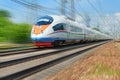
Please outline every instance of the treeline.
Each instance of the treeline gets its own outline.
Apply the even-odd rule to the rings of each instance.
[[[18,24],[14,23],[9,19],[11,16],[9,12],[4,10],[0,10],[0,42],[7,42],[22,43],[26,43],[31,42],[30,37],[31,26],[27,24],[23,24],[25,23]]]

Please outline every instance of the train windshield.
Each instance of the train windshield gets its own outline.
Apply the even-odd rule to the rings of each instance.
[[[36,21],[36,25],[40,25],[38,26],[43,25],[47,25],[52,23],[53,22],[53,18],[50,16],[45,16],[40,18],[39,18],[37,22]]]
[[[65,30],[66,28],[66,24],[62,23],[61,23],[59,24],[58,24],[54,26],[53,27],[54,32],[55,31],[60,30]]]

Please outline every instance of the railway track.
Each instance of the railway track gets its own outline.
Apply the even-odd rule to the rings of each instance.
[[[88,43],[80,45],[75,45],[60,47],[52,49],[47,48],[43,49],[39,49],[31,51],[32,50],[26,51],[27,50],[23,51],[22,50],[22,54],[19,54],[16,52],[12,54],[10,53],[8,53],[4,55],[4,52],[3,55],[1,55],[2,57],[0,59],[0,64],[1,64],[0,68],[5,67],[16,64],[28,61],[43,57],[55,54],[58,52],[62,52],[68,50],[76,48],[78,48],[86,46],[97,43],[95,42],[93,43]]]
[[[21,55],[25,57],[21,57],[17,55],[17,58],[14,57],[16,57],[15,55],[13,56],[12,54],[11,58],[7,58],[3,57],[4,59],[2,60],[1,58],[0,67],[0,72],[3,72],[1,73],[0,74],[0,80],[19,80],[27,78],[25,77],[30,78],[28,77],[32,75],[33,74],[35,74],[39,72],[42,72],[47,69],[66,61],[79,55],[82,53],[83,53],[92,49],[105,43],[106,42],[99,42],[98,44],[94,43],[82,45],[66,48],[61,49],[57,50],[51,50],[47,52],[39,52],[35,54],[30,56],[30,55],[26,57],[24,53],[24,55]],[[28,80],[30,79],[25,79]],[[6,57],[8,57],[7,55]]]
[[[4,56],[15,55],[22,54],[23,52],[23,54],[31,52],[39,51],[49,49],[51,48],[42,48],[32,47],[28,47],[26,48],[14,48],[10,49],[12,48],[8,49],[10,48],[6,49],[0,50],[0,56]],[[56,48],[56,49],[59,48],[70,47],[67,45],[63,46],[61,46]]]
[[[2,50],[0,52],[0,56],[7,56],[12,55],[25,54],[26,53],[39,51],[49,49],[51,48],[41,48],[33,47],[29,47],[27,48],[21,48],[15,49],[17,48],[10,49],[6,50],[8,49]],[[55,49],[59,48],[57,49],[62,48],[63,48],[71,46],[74,46],[74,44],[70,45],[68,45],[60,46],[55,48]],[[86,44],[87,44],[87,43],[86,42]]]
[[[16,49],[12,49],[4,50],[0,51],[0,56],[3,56],[1,57],[6,56],[16,55],[23,54],[33,52],[45,50],[50,49],[52,48],[43,48],[31,47],[27,47],[29,48],[24,48]]]
[[[22,54],[23,52],[23,54],[31,52],[39,51],[49,49],[51,48],[43,48],[31,47],[22,48],[24,47],[17,48],[19,47],[15,48],[8,48],[1,50],[0,51],[0,56],[4,56],[15,55]],[[71,46],[74,46],[74,44],[70,44],[72,45],[67,45],[56,47],[56,49],[59,48],[57,49],[62,48],[63,48]],[[83,44],[89,44],[87,43],[81,43],[81,44],[85,45]],[[78,43],[78,45],[79,45],[79,44]]]
[[[0,51],[0,56],[4,56],[15,55],[21,53],[21,54],[24,53],[33,52],[41,49],[37,49],[36,47],[28,47],[26,48],[19,48],[15,49],[17,48],[9,49],[5,49]]]

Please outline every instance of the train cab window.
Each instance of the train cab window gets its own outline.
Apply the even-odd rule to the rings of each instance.
[[[58,25],[53,26],[53,30],[55,31],[60,30],[65,30],[65,24],[56,24]]]
[[[43,25],[51,24],[53,22],[53,18],[50,16],[44,16],[40,18],[39,18],[36,23],[36,25],[40,25],[38,26]]]

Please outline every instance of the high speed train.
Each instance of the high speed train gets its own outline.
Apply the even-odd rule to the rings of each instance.
[[[111,37],[105,34],[100,32],[87,27],[84,25],[72,20],[65,16],[52,15],[48,16],[50,15],[46,16],[44,16],[38,19],[36,23],[33,26],[31,33],[31,38],[34,43],[35,46],[40,47],[50,47],[57,46],[65,44],[69,44],[74,43],[85,41],[89,41],[106,40],[111,38]]]

